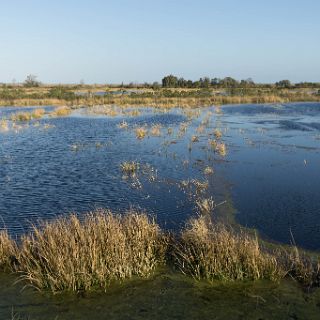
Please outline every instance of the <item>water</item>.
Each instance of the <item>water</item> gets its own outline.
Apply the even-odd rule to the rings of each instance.
[[[218,211],[226,215],[234,214],[233,218],[242,225],[255,228],[267,239],[287,243],[293,240],[299,245],[309,249],[320,250],[320,203],[319,198],[320,176],[320,103],[296,103],[292,104],[224,106],[221,114],[213,107],[191,114],[178,109],[172,109],[166,113],[147,108],[134,118],[124,114],[114,117],[91,115],[84,110],[78,110],[66,118],[46,118],[13,128],[9,123],[9,130],[0,130],[0,212],[2,223],[13,235],[25,232],[38,218],[51,219],[62,214],[75,211],[80,214],[98,207],[106,207],[116,210],[125,210],[133,206],[153,213],[162,227],[178,230],[188,217],[196,213],[195,199],[212,196],[218,203],[227,200],[226,204],[220,206]],[[208,139],[213,139],[213,128],[220,128],[223,134],[222,141],[226,143],[228,154],[224,157],[212,151],[208,144]],[[149,136],[141,140],[136,139],[134,128],[145,124],[149,129],[154,124],[161,124],[161,137]],[[140,169],[136,178],[124,176],[120,169],[122,161],[139,161]],[[208,181],[208,189],[200,192],[193,187],[183,189],[180,182],[188,180]],[[22,108],[1,108],[0,119],[5,117]],[[204,175],[205,166],[214,167],[214,175]],[[128,122],[128,129],[119,129],[118,124],[124,120]],[[183,122],[189,123],[185,135],[179,128]],[[199,142],[190,143],[192,135],[199,135]],[[206,119],[210,121],[199,131],[200,123]],[[174,131],[169,135],[168,128]]]

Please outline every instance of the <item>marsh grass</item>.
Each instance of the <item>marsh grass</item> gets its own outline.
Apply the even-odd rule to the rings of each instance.
[[[196,204],[199,214],[204,215],[213,213],[214,210],[216,206],[214,201],[211,196],[210,198],[204,198],[196,200]]]
[[[268,244],[258,239],[257,235],[251,231],[240,228],[236,228],[213,221],[210,215],[215,206],[213,199],[203,199],[199,202],[200,216],[190,219],[186,226],[177,234],[163,232],[149,215],[132,210],[124,214],[114,214],[107,210],[100,209],[85,215],[80,219],[74,214],[48,222],[44,222],[38,227],[34,227],[32,232],[15,241],[11,239],[6,231],[0,231],[0,271],[15,272],[20,275],[20,280],[40,290],[61,291],[87,291],[97,289],[106,290],[110,283],[123,280],[134,276],[147,277],[159,266],[166,263],[170,266],[174,266],[184,274],[199,280],[203,279],[210,282],[216,280],[231,281],[267,279],[273,281],[278,281],[286,277],[298,282],[305,287],[320,286],[320,264],[317,256],[301,251],[295,246],[280,247]],[[187,180],[186,185],[193,183]]]
[[[52,116],[57,117],[64,117],[70,115],[71,111],[71,109],[69,107],[65,106],[62,106],[58,107],[53,111],[49,114]]]
[[[5,119],[1,119],[0,122],[0,131],[8,131],[9,129],[8,121]]]
[[[217,144],[215,150],[218,154],[224,157],[225,155],[226,157],[226,153],[227,153],[225,144],[221,142],[220,142],[218,143]]]
[[[10,118],[11,120],[12,121],[17,122],[19,121],[24,122],[32,120],[32,113],[28,112],[20,112],[12,114]]]
[[[41,108],[37,109],[35,109],[32,113],[31,115],[33,119],[39,119],[43,117],[45,113],[45,110]]]
[[[157,137],[161,136],[161,126],[160,124],[156,124],[152,126],[150,130],[150,134],[153,136]]]
[[[127,129],[128,127],[128,123],[127,122],[123,120],[122,122],[118,124],[118,128],[123,129]]]
[[[120,164],[120,169],[121,167],[122,172],[128,175],[132,175],[136,173],[139,170],[140,166],[138,162],[132,161],[126,161]]]
[[[195,219],[191,219],[186,227],[182,232],[178,242],[175,246],[173,255],[175,264],[182,273],[189,275],[198,280],[203,279],[211,281],[218,279],[228,281],[243,280],[248,279],[252,280],[265,279],[276,281],[284,277],[285,273],[283,269],[278,263],[276,257],[262,250],[256,237],[249,235],[242,231],[236,233],[233,229],[221,224],[214,224],[205,216]]]
[[[222,137],[222,133],[221,130],[217,129],[216,128],[213,132],[214,135],[216,139],[220,139]]]
[[[142,140],[140,139],[144,139],[146,136],[148,132],[146,128],[142,127],[139,127],[135,129],[136,138]]]
[[[2,230],[4,231],[0,231],[0,269],[3,270],[8,271],[12,271],[15,258],[17,254],[17,246],[15,242],[11,239],[6,230]]]
[[[107,288],[112,280],[121,280],[135,276],[148,277],[158,264],[162,262],[165,249],[161,232],[157,224],[146,214],[132,211],[123,215],[114,215],[109,211],[100,210],[87,214],[81,222],[76,215],[60,218],[53,222],[45,222],[41,228],[35,227],[31,234],[23,237],[20,250],[18,271],[22,274],[22,279],[26,280],[39,289],[49,289],[54,292],[64,290],[74,291],[83,290],[90,290],[94,288]]]

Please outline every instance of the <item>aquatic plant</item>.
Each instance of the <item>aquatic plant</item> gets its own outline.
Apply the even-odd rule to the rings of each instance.
[[[49,115],[57,117],[62,117],[67,116],[71,113],[71,109],[69,107],[65,106],[62,106],[57,108]]]
[[[221,130],[217,129],[216,128],[213,132],[214,135],[216,139],[220,139],[222,137],[222,133]]]
[[[1,119],[0,122],[0,130],[3,131],[8,131],[9,129],[8,121],[5,119]]]
[[[222,143],[217,143],[215,150],[218,154],[219,152],[219,155],[224,156],[226,155],[226,148],[225,144],[221,142]]]
[[[127,122],[123,120],[122,122],[118,124],[118,128],[123,129],[129,128],[128,127],[128,123]]]
[[[199,137],[195,135],[194,134],[191,138],[191,141],[194,142],[198,142],[199,141]]]
[[[147,136],[147,129],[143,127],[139,127],[135,129],[136,138],[138,139],[142,139],[145,138],[146,134]]]
[[[23,122],[26,121],[30,121],[32,118],[32,114],[29,112],[20,112],[12,114],[10,118],[11,118],[11,121],[19,121]]]
[[[213,174],[214,172],[213,168],[209,166],[206,166],[204,170],[204,174],[209,175]]]
[[[210,198],[207,198],[197,199],[196,202],[197,209],[200,214],[211,214],[215,208],[215,203],[211,196]]]
[[[31,115],[33,119],[38,119],[42,118],[45,113],[45,110],[41,108],[37,109],[35,109],[32,113]]]
[[[161,231],[156,223],[145,214],[131,211],[123,215],[114,215],[109,211],[99,210],[86,215],[81,221],[76,215],[57,219],[51,222],[47,222],[40,228],[34,227],[33,233],[23,237],[20,250],[18,271],[22,274],[22,279],[29,281],[33,286],[39,289],[49,289],[54,292],[64,290],[76,291],[81,290],[90,290],[94,288],[107,288],[111,281],[124,279],[134,276],[147,277],[164,259],[165,246]]]
[[[209,140],[208,142],[211,148],[215,150],[217,146],[217,141],[215,140]]]
[[[153,136],[160,136],[161,134],[161,125],[159,124],[155,124],[157,125],[153,125],[150,130],[150,134]]]
[[[236,232],[230,227],[217,223],[212,223],[206,215],[202,217],[190,220],[185,228],[181,233],[180,239],[176,246],[173,254],[175,264],[183,274],[189,275],[198,280],[203,279],[211,281],[218,279],[229,281],[249,279],[254,280],[263,279],[278,280],[285,276],[285,271],[278,263],[276,257],[262,250],[256,237],[250,235],[243,231]]]
[[[201,181],[196,179],[192,179],[191,182],[195,188],[196,189],[196,193],[201,193],[207,189],[209,185],[208,181]]]
[[[122,163],[121,162],[120,167],[123,173],[131,175],[136,173],[139,169],[139,163],[134,161],[126,161]]]

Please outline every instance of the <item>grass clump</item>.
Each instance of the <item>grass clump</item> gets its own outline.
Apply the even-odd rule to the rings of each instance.
[[[214,201],[211,196],[210,198],[205,198],[196,200],[196,204],[198,212],[203,215],[206,214],[211,214],[214,210],[216,206]]]
[[[17,112],[19,113],[15,113],[11,115],[11,120],[16,122],[20,121],[18,122],[23,122],[32,120],[32,113],[26,112]]]
[[[132,211],[124,215],[115,215],[108,211],[102,210],[85,215],[83,222],[75,215],[65,218],[60,218],[53,222],[47,222],[40,228],[34,228],[32,234],[22,237],[19,262],[19,270],[23,275],[23,279],[27,280],[38,289],[49,289],[54,292],[64,290],[74,291],[98,288],[106,289],[112,280],[120,280],[134,276],[148,277],[157,265],[163,261],[164,249],[164,244],[161,232],[157,224],[145,214]]]
[[[226,146],[225,144],[221,142],[222,143],[217,143],[215,150],[218,154],[222,156],[226,156],[227,151],[226,150]]]
[[[60,117],[68,116],[71,112],[71,109],[69,107],[65,106],[63,106],[56,108],[51,114],[51,116]]]
[[[185,274],[189,275],[198,280],[203,279],[211,281],[217,279],[229,281],[249,279],[252,280],[264,279],[277,280],[281,279],[285,273],[282,268],[278,263],[276,257],[262,250],[259,244],[258,239],[242,231],[238,233],[231,229],[221,224],[213,224],[204,216],[199,218],[190,220],[186,228],[182,231],[180,239],[174,251],[174,257],[175,265]]]
[[[0,131],[8,131],[9,129],[8,121],[5,119],[1,119],[0,122]]]
[[[12,240],[9,235],[7,231],[0,231],[0,270],[11,271],[13,270],[13,265],[15,261],[17,252],[17,247],[15,241]]]
[[[159,124],[155,124],[157,125],[153,125],[150,130],[150,134],[153,136],[157,137],[161,136],[161,125]]]
[[[216,139],[220,139],[222,137],[222,133],[221,130],[217,129],[216,128],[213,132],[214,135]]]
[[[139,127],[135,129],[136,138],[139,139],[144,139],[147,134],[147,129],[143,127]]]
[[[45,110],[41,108],[37,109],[35,109],[32,113],[32,115],[31,115],[33,119],[39,119],[43,117],[45,113]]]
[[[126,161],[122,163],[121,163],[120,167],[123,173],[133,175],[131,174],[135,174],[139,169],[139,163],[134,161]]]

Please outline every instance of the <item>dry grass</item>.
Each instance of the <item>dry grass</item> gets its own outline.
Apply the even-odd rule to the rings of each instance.
[[[8,131],[9,129],[8,121],[5,119],[1,119],[0,122],[0,131]]]
[[[188,225],[181,233],[180,241],[176,244],[174,252],[174,260],[176,265],[180,271],[197,279],[205,279],[211,281],[218,279],[231,281],[249,279],[253,280],[262,279],[278,280],[285,276],[285,272],[278,263],[276,257],[262,250],[256,237],[252,237],[244,232],[237,233],[230,228],[220,224],[214,224],[204,217],[199,218],[190,220]]]
[[[220,139],[222,137],[222,133],[221,130],[217,129],[216,128],[213,132],[214,135],[216,139]]]
[[[120,166],[121,169],[123,173],[131,175],[136,173],[139,169],[139,163],[134,161],[124,161]]]
[[[19,121],[23,122],[32,120],[32,113],[28,112],[20,112],[12,114],[10,118],[12,122],[13,121],[17,121],[15,122]]]
[[[211,196],[210,198],[205,198],[196,200],[197,209],[198,211],[201,215],[212,214],[216,206],[214,201]]]
[[[191,142],[195,143],[193,142],[199,142],[199,137],[195,135],[194,134],[191,138]]]
[[[135,129],[136,138],[139,139],[144,139],[147,134],[147,129],[143,127],[139,127]]]
[[[122,122],[118,124],[118,128],[123,129],[127,129],[128,127],[128,123],[127,122],[123,120]]]
[[[67,116],[71,113],[71,109],[69,107],[65,106],[62,106],[57,108],[53,111],[52,111],[50,115],[56,117],[62,117]]]
[[[22,278],[29,281],[33,286],[39,289],[49,289],[54,292],[64,290],[76,291],[81,290],[90,290],[94,288],[107,288],[111,281],[120,280],[134,276],[148,277],[157,265],[163,261],[164,249],[164,244],[161,232],[157,224],[144,213],[131,212],[124,215],[113,215],[110,211],[100,211],[87,214],[82,222],[75,214],[65,218],[60,218],[53,222],[47,222],[40,229],[35,227],[32,234],[23,237],[20,250],[18,271],[23,274]]]
[[[228,281],[268,279],[274,281],[289,277],[308,287],[320,285],[320,262],[316,256],[301,251],[294,246],[284,248],[261,244],[257,236],[241,229],[237,230],[219,223],[213,223],[209,215],[216,206],[211,198],[198,201],[200,217],[191,219],[185,228],[176,236],[163,233],[153,219],[143,213],[139,213],[132,210],[124,215],[115,215],[106,210],[98,210],[84,216],[81,220],[75,215],[60,218],[54,221],[43,223],[42,227],[34,227],[33,232],[22,237],[17,242],[12,240],[6,231],[0,231],[0,269],[11,272],[16,272],[21,275],[21,279],[26,281],[39,290],[48,289],[54,292],[65,290],[75,291],[99,288],[106,289],[112,281],[119,281],[133,276],[148,277],[161,263],[172,261],[181,272],[198,280],[203,279],[210,281],[217,279]],[[187,180],[186,185],[192,183]]]
[[[150,134],[153,136],[159,137],[160,135],[161,137],[161,126],[160,124],[156,124],[152,126],[150,130]]]
[[[221,142],[222,143],[217,143],[215,150],[218,154],[222,156],[226,156],[226,152],[227,153],[225,144]]]
[[[32,113],[32,118],[35,119],[39,119],[43,117],[45,113],[45,110],[41,108],[37,109],[35,109]]]
[[[14,261],[17,254],[17,246],[15,242],[10,238],[7,231],[0,231],[0,269],[3,270],[7,270],[12,271]]]
[[[214,173],[214,169],[212,167],[208,166],[206,166],[204,170],[204,174],[207,175],[212,175]]]

